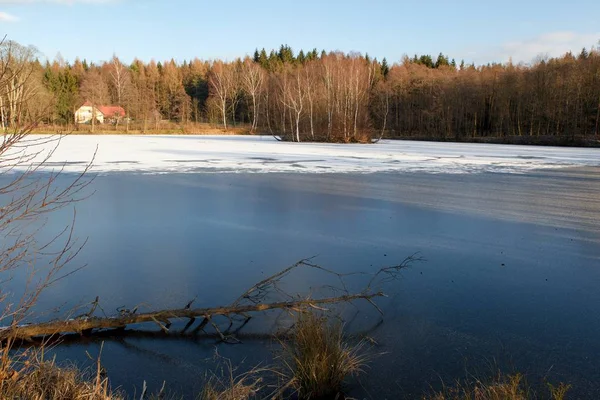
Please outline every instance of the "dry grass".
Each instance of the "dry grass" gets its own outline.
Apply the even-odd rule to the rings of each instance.
[[[236,381],[219,383],[211,382],[205,385],[202,392],[199,397],[199,400],[247,400],[255,397],[259,389],[260,380],[237,378]]]
[[[75,367],[59,367],[52,361],[42,361],[35,360],[24,362],[22,367],[19,371],[13,370],[9,373],[5,373],[0,384],[0,398],[4,400],[124,400],[124,398],[120,393],[112,391],[109,387],[108,380],[100,371],[93,376],[84,374]]]
[[[553,400],[563,400],[567,398],[566,396],[571,387],[571,385],[566,385],[568,384],[561,383],[556,387],[549,383],[548,382],[548,386],[550,391],[550,398]]]
[[[192,123],[180,124],[172,122],[161,122],[159,125],[149,124],[145,130],[141,124],[133,124],[128,128],[123,124],[116,126],[108,124],[96,125],[93,134],[91,131],[91,125],[42,125],[33,129],[31,133],[38,134],[46,134],[67,133],[77,135],[183,135],[245,135],[250,134],[250,130],[249,126],[241,125],[234,127],[230,127],[226,130],[219,126],[206,123]]]
[[[446,389],[444,392],[423,398],[431,400],[526,400],[544,398],[538,396],[531,392],[524,381],[523,375],[519,374],[504,376],[499,373],[498,377],[489,383],[478,381],[473,384],[467,385],[459,384],[456,388]],[[571,387],[562,383],[557,387],[548,384],[550,391],[548,398],[552,400],[564,400],[568,391]]]
[[[303,314],[299,319],[289,344],[284,344],[283,370],[257,368],[239,375],[226,358],[218,377],[215,373],[204,385],[202,392],[198,395],[197,400],[242,400],[291,397],[303,400],[328,399],[342,399],[345,380],[361,372],[367,360],[362,351],[362,345],[350,346],[343,341],[341,324],[330,324],[325,318],[310,314]],[[10,368],[0,369],[0,400],[123,400],[127,398],[121,393],[110,389],[108,378],[104,376],[101,367],[92,373],[84,373],[75,367],[60,367],[53,361],[42,361],[34,356],[11,364]],[[505,376],[500,374],[489,383],[478,381],[471,384],[461,384],[430,396],[423,397],[424,400],[529,400],[545,398],[552,400],[565,400],[570,386],[562,383],[556,386],[549,384],[546,396],[539,396],[529,390],[523,376],[519,374]],[[264,376],[273,373],[280,378],[279,385],[270,389],[264,382]],[[160,393],[142,397],[149,400],[175,400],[180,398],[164,395],[164,386]],[[265,389],[272,392],[265,396]]]
[[[283,363],[283,370],[280,375],[286,382],[280,390],[284,391],[293,389],[300,399],[313,399],[342,398],[343,386],[347,378],[361,373],[368,359],[364,354],[362,343],[353,347],[344,341],[341,323],[330,323],[326,318],[310,313],[302,313],[299,317],[289,343],[283,343],[284,352],[282,357]]]
[[[220,375],[214,374],[205,382],[203,389],[197,400],[246,400],[255,398],[259,398],[259,393],[264,387],[262,375],[266,372],[270,372],[272,370],[256,368],[242,374],[236,375],[236,370],[232,365],[230,360],[222,357],[215,351],[215,357],[220,363]]]

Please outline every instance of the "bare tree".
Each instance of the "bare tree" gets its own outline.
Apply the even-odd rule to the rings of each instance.
[[[84,80],[81,86],[81,95],[84,101],[90,101],[92,108],[92,118],[91,120],[92,132],[94,132],[97,118],[97,107],[102,104],[107,102],[109,96],[107,84],[102,76],[99,72],[94,70],[95,71],[89,71]]]
[[[30,316],[33,307],[42,293],[54,283],[73,272],[64,269],[78,253],[82,245],[75,238],[73,228],[75,213],[71,224],[45,241],[40,234],[50,213],[73,204],[79,198],[85,197],[85,189],[90,182],[84,177],[90,166],[73,179],[61,177],[61,169],[52,171],[48,174],[40,174],[40,170],[47,170],[48,162],[60,140],[60,136],[32,136],[31,131],[36,124],[36,120],[24,121],[18,118],[2,134],[0,144],[0,245],[0,281],[7,283],[15,278],[24,284],[11,293],[5,290],[0,291],[0,324],[6,327],[17,327]],[[9,68],[1,68],[0,73],[0,94],[4,95],[15,89],[15,72]],[[7,345],[0,350],[0,368],[5,368],[9,363],[11,340],[9,336]],[[13,97],[15,110],[27,110],[29,98],[23,96]],[[6,65],[13,61],[11,54],[7,52],[0,55],[0,65]]]
[[[235,127],[237,123],[238,108],[243,96],[243,83],[241,78],[242,72],[242,63],[239,59],[229,65],[228,72],[228,80],[230,87],[229,92],[229,101],[228,99],[230,113],[232,117],[232,122]]]
[[[227,109],[228,101],[231,97],[234,89],[233,78],[233,73],[231,65],[226,64],[220,61],[213,63],[209,76],[209,82],[212,95],[218,100],[224,129],[227,129]]]
[[[307,63],[304,68],[304,82],[309,108],[308,112],[309,116],[311,138],[315,140],[315,123],[314,121],[316,104],[318,99],[319,92],[321,88],[320,82],[318,78],[321,72],[320,65],[317,61],[313,60]]]
[[[374,106],[374,111],[379,119],[381,119],[381,131],[379,137],[375,141],[377,142],[382,139],[385,133],[387,125],[388,118],[390,107],[390,82],[388,81],[382,80],[377,83],[372,101]]]
[[[0,44],[0,74],[2,74],[3,84],[2,92],[0,92],[0,116],[3,130],[14,127],[21,119],[24,111],[23,106],[36,94],[35,90],[31,90],[32,78],[34,67],[32,62],[36,52],[34,48],[22,46],[16,42],[3,40]]]
[[[325,93],[327,120],[327,132],[326,139],[330,141],[333,131],[333,124],[334,104],[335,100],[334,89],[334,77],[335,55],[330,55],[325,57],[322,61],[324,69],[323,80],[325,89]]]
[[[111,86],[113,90],[115,103],[120,106],[124,106],[131,84],[131,78],[128,69],[124,66],[116,55],[114,55],[109,66],[110,70]]]
[[[251,132],[255,132],[258,125],[258,118],[260,110],[260,105],[261,95],[265,78],[265,71],[258,65],[248,58],[246,58],[242,65],[242,85],[244,90],[251,99],[252,107],[252,123]]]
[[[295,132],[295,141],[300,142],[300,122],[304,111],[306,95],[306,89],[304,85],[303,77],[299,66],[284,72],[284,78],[282,82],[282,103],[293,113],[294,127],[292,131],[292,137],[294,137],[294,130]]]

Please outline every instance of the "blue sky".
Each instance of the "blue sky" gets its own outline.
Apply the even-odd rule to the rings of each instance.
[[[71,62],[76,56],[94,61],[108,60],[114,54],[127,61],[137,57],[145,60],[190,59],[196,57],[204,59],[220,58],[230,59],[252,53],[256,47],[277,48],[284,42],[296,49],[319,49],[366,52],[380,59],[386,56],[389,62],[399,61],[403,54],[428,53],[436,55],[441,51],[459,60],[480,63],[495,61],[506,62],[510,56],[515,61],[529,62],[540,54],[559,55],[569,50],[579,53],[582,47],[597,45],[600,38],[600,0],[506,0],[494,3],[484,0],[440,0],[418,1],[382,0],[222,0],[0,0],[0,32],[21,43],[36,46],[42,54],[52,60],[58,53]]]

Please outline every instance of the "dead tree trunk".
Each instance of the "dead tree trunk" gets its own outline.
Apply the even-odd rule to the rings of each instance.
[[[189,319],[189,329],[196,319],[202,317],[201,328],[210,323],[217,332],[225,339],[219,328],[212,321],[213,317],[221,316],[230,317],[236,315],[242,315],[249,319],[248,313],[259,312],[276,309],[285,310],[297,310],[309,308],[318,308],[323,305],[354,301],[362,299],[369,301],[374,298],[383,296],[382,291],[377,293],[359,294],[319,299],[306,299],[295,301],[253,304],[233,307],[229,306],[193,309],[189,308],[166,310],[137,314],[131,312],[120,316],[103,318],[85,316],[64,321],[56,321],[36,324],[7,327],[0,330],[0,340],[28,341],[36,338],[75,333],[89,335],[98,330],[124,328],[133,324],[152,323],[158,325],[162,331],[168,332],[173,319]]]
[[[357,273],[340,274],[312,263],[310,258],[303,260],[255,284],[230,305],[211,308],[191,308],[193,300],[187,304],[184,308],[137,313],[137,307],[132,310],[120,310],[120,315],[109,317],[94,316],[99,301],[97,297],[93,304],[92,309],[86,314],[74,318],[33,324],[12,325],[0,328],[0,342],[33,341],[50,337],[72,334],[79,334],[87,336],[109,329],[124,329],[133,324],[156,324],[163,332],[168,333],[173,320],[188,319],[184,332],[191,328],[199,317],[203,320],[193,329],[199,332],[209,325],[223,341],[238,341],[228,333],[234,324],[233,317],[240,316],[244,317],[243,326],[250,320],[250,313],[264,312],[269,310],[300,311],[313,308],[323,311],[323,305],[345,303],[364,299],[381,312],[372,299],[386,295],[377,287],[399,277],[401,271],[420,258],[412,256],[405,259],[401,264],[381,269],[373,274],[360,273],[360,275],[372,276],[363,290],[357,293],[350,293],[344,280],[348,276],[356,276]],[[305,296],[293,295],[282,292],[280,285],[285,278],[300,267],[325,274],[338,280],[339,284],[335,286],[329,285],[325,287],[336,296],[313,298],[310,294]],[[225,318],[230,322],[229,328],[222,330],[214,321],[215,316]],[[275,299],[283,294],[285,300]]]

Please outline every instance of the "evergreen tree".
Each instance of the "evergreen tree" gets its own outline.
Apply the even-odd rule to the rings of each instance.
[[[433,68],[434,67],[434,63],[432,58],[431,55],[422,55],[419,60],[419,63],[429,68]]]
[[[452,68],[456,69],[457,67],[457,65],[455,59],[453,58],[450,64],[452,67]]]
[[[74,116],[73,112],[76,104],[79,88],[79,83],[77,79],[71,72],[70,68],[62,68],[56,71],[47,63],[44,73],[43,82],[47,89],[52,93],[55,100],[54,108],[55,112],[55,120],[61,123],[65,123],[72,122]]]
[[[265,49],[263,47],[259,55],[259,64],[264,68],[268,68],[268,57]]]
[[[298,52],[297,60],[299,63],[304,64],[306,61],[306,57],[303,51],[304,50],[300,50],[299,54]]]
[[[464,59],[462,60],[461,61],[460,66],[460,70],[464,70],[465,68],[465,63]]]
[[[581,52],[579,56],[579,59],[587,59],[589,55],[589,54],[585,47],[584,47]]]
[[[255,49],[253,57],[253,61],[256,63],[258,63],[260,60],[260,55],[258,49]]]
[[[448,57],[444,56],[441,52],[438,56],[438,57],[435,64],[435,68],[439,68],[443,66],[447,66],[450,65],[449,60],[448,62]]]
[[[390,69],[388,64],[386,58],[383,58],[381,65],[381,72],[385,79],[385,76],[386,78],[388,74]]]
[[[282,62],[281,61],[277,53],[273,50],[271,50],[267,63],[267,66],[269,70],[271,70],[275,69],[277,65],[278,65]]]
[[[284,63],[293,63],[295,60],[294,54],[292,48],[287,45],[281,45],[278,54],[279,59]]]

